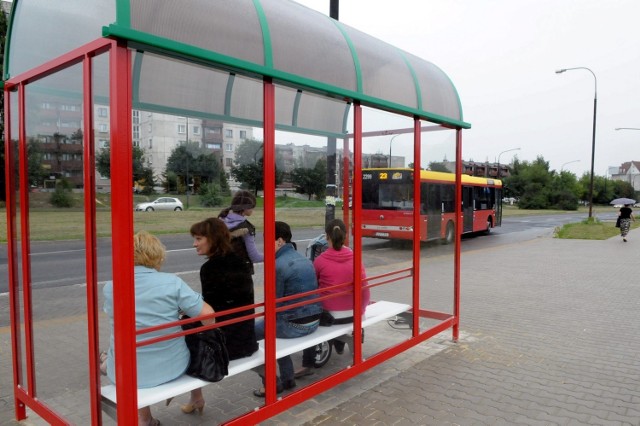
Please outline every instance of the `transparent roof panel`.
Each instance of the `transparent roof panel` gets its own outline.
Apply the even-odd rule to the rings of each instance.
[[[263,40],[261,26],[253,0],[220,0],[216,1],[206,0],[189,0],[187,3],[173,0],[131,0],[131,27],[137,30],[207,50],[262,65],[264,61]]]
[[[313,80],[354,91],[357,91],[357,82],[353,58],[350,49],[335,21],[312,10],[295,3],[278,1],[268,1],[269,8],[265,8],[265,15],[268,21],[273,49],[273,64],[276,69]],[[322,33],[322,37],[317,36]]]
[[[42,64],[78,47],[102,36],[102,27],[115,21],[115,0],[66,0],[62,1],[40,0],[13,0],[14,6],[12,13],[12,25],[9,40],[6,45],[5,57],[8,61],[9,67],[5,66],[5,71],[12,77]]]
[[[281,102],[293,102],[278,108],[278,125],[310,133],[339,134],[344,132],[344,119],[353,101],[411,116],[416,115],[432,121],[468,127],[462,120],[462,111],[457,92],[449,78],[437,66],[290,0],[192,0],[185,2],[170,0],[67,0],[60,2],[45,0],[14,0],[14,14],[7,50],[5,70],[10,78],[103,36],[109,36],[129,40],[133,55],[134,107],[182,115],[220,118],[246,123],[262,122],[262,75],[279,84]]]

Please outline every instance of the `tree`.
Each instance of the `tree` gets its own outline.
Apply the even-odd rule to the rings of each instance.
[[[515,158],[511,176],[504,178],[505,194],[519,198],[519,209],[541,209],[554,208],[568,210],[576,210],[582,192],[574,174],[567,172],[558,173],[549,169],[549,164],[542,156],[538,156],[534,162],[522,162]]]
[[[451,171],[445,166],[443,162],[430,162],[428,168],[428,170],[434,171],[441,172],[451,173]],[[413,167],[413,165],[410,166]]]
[[[235,155],[234,164],[231,170],[231,175],[246,188],[253,191],[256,196],[258,191],[263,189],[264,184],[263,179],[263,143],[255,140],[247,139],[237,147]],[[278,164],[282,163],[276,154],[276,163],[275,176],[276,184],[282,183],[285,174],[278,168]]]
[[[190,142],[177,146],[171,153],[167,162],[166,173],[172,172],[182,180],[178,185],[182,184],[185,191],[187,183],[194,185],[193,190],[198,192],[201,182],[212,183],[216,183],[220,182],[220,174],[224,175],[219,156],[199,146],[198,142]]]
[[[263,160],[261,159],[256,163],[243,164],[232,167],[231,172],[232,176],[245,187],[253,191],[256,196],[259,190],[263,189]]]
[[[133,183],[142,180],[147,182],[151,180],[151,185],[146,185],[153,187],[153,172],[151,168],[145,166],[144,159],[144,150],[137,146],[133,146],[132,152],[133,172]],[[110,164],[110,147],[101,148],[96,155],[96,166],[99,173],[106,178],[110,178],[111,171]]]
[[[251,139],[245,139],[242,143],[238,145],[235,153],[234,164],[238,166],[254,163],[258,163],[263,156],[263,142]]]
[[[45,177],[47,174],[46,170],[42,167],[43,161],[43,155],[40,142],[37,138],[29,138],[27,145],[28,180],[30,186],[41,186]],[[16,168],[18,161],[16,157]]]
[[[291,180],[296,188],[296,192],[306,194],[308,194],[309,201],[314,194],[318,198],[323,197],[326,189],[327,164],[326,159],[319,159],[313,168],[295,168],[291,173]]]

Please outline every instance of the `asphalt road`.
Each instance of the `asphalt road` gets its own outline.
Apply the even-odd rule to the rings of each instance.
[[[30,272],[34,289],[82,284],[86,282],[85,273],[85,249],[82,241],[54,241],[52,242],[33,242],[31,246],[32,267]],[[585,218],[585,213],[569,213],[557,215],[517,216],[502,219],[502,226],[493,230],[491,234],[471,237],[463,239],[462,250],[476,249],[511,243],[535,238],[566,223],[576,222]],[[190,235],[168,235],[160,237],[167,248],[168,254],[163,270],[168,272],[179,273],[198,271],[204,259],[196,256]],[[389,241],[365,238],[363,242],[365,265],[369,267],[404,259],[410,251],[409,245]],[[111,279],[111,263],[112,255],[110,239],[99,239],[97,246],[98,270],[98,280],[102,282]],[[311,239],[319,234],[317,229],[295,229],[294,238],[300,250],[304,250]],[[422,246],[422,256],[428,257],[446,253],[451,250],[451,246],[445,246],[435,243],[427,243]],[[0,276],[7,277],[7,246],[3,243],[0,247]],[[8,292],[7,278],[0,281],[0,294]],[[599,218],[614,220],[616,212],[612,212],[610,218],[605,214],[599,214]],[[260,234],[257,243],[261,245]]]

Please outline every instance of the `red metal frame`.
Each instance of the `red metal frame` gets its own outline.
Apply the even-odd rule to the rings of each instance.
[[[415,238],[415,234],[420,232],[422,218],[420,214],[420,202],[414,202],[413,225],[414,232],[413,247],[413,266],[414,270],[413,283],[413,310],[414,314],[412,320],[413,324],[412,329],[414,338],[419,335],[419,317],[418,313],[420,308],[420,237]],[[414,117],[414,176],[420,176],[421,164],[421,123],[419,117]],[[421,200],[421,180],[414,178],[414,200]]]
[[[66,420],[37,398],[35,371],[31,303],[30,248],[26,142],[25,90],[27,84],[79,63],[83,68],[85,227],[88,328],[89,378],[92,424],[101,425],[98,354],[99,350],[98,331],[95,186],[94,163],[92,61],[96,55],[109,52],[111,119],[112,235],[114,298],[119,301],[114,307],[114,317],[117,394],[127,396],[118,400],[117,412],[119,419],[134,419],[137,415],[137,401],[136,348],[150,342],[136,343],[136,336],[149,330],[135,330],[135,315],[133,265],[133,244],[132,149],[131,116],[132,104],[131,53],[125,41],[99,39],[6,82],[5,87],[5,141],[9,270],[15,405],[16,418],[25,419],[27,405],[51,424],[66,424]],[[461,155],[461,128],[456,132],[456,231],[454,261],[454,314],[420,310],[420,238],[413,238],[413,267],[377,276],[380,282],[370,283],[360,277],[359,267],[362,263],[362,240],[361,217],[363,116],[360,102],[353,103],[353,190],[351,194],[345,184],[343,209],[345,221],[353,220],[354,278],[354,317],[361,317],[361,288],[376,286],[410,277],[412,281],[413,330],[412,337],[363,360],[361,339],[362,327],[359,321],[354,322],[353,362],[351,366],[279,399],[276,393],[276,370],[275,315],[277,311],[275,293],[275,169],[264,167],[264,207],[265,299],[264,303],[266,399],[262,407],[230,420],[226,424],[254,424],[269,418],[356,376],[451,327],[454,340],[458,340],[460,305],[460,233],[462,224]],[[23,383],[20,321],[18,259],[17,251],[14,149],[11,138],[11,96],[15,96],[16,88],[18,97],[20,197],[20,211],[22,250],[21,255],[22,267],[26,388]],[[264,164],[275,164],[275,90],[273,81],[266,77],[263,82]],[[399,129],[373,133],[388,134],[414,132],[414,173],[419,175],[421,151],[421,132],[442,129],[443,125],[422,127],[419,117],[414,117],[413,129]],[[349,177],[349,136],[344,138],[343,176]],[[435,319],[439,323],[423,331],[419,330],[419,317]],[[414,204],[414,234],[419,230],[419,205]],[[418,197],[420,192],[419,180],[414,180],[414,190]],[[352,213],[346,202],[352,196]]]
[[[27,85],[78,63],[83,65],[84,150],[85,212],[87,300],[89,348],[90,352],[89,378],[92,424],[101,424],[99,389],[100,383],[97,361],[99,343],[98,338],[97,303],[96,286],[97,282],[96,259],[94,148],[93,144],[92,58],[109,50],[113,42],[106,39],[99,39],[5,82],[5,115],[7,124],[5,128],[5,142],[7,205],[7,229],[8,233],[10,310],[12,331],[12,350],[14,377],[14,395],[16,419],[25,420],[27,406],[52,425],[69,424],[66,420],[38,398],[34,358],[30,255],[29,199],[26,145],[26,108],[25,93]],[[19,185],[22,256],[21,258],[24,322],[26,389],[23,383],[19,297],[18,258],[16,243],[16,213],[15,192],[14,145],[11,138],[11,96],[17,90],[18,100],[18,138],[19,158],[18,167],[21,178]]]
[[[132,176],[132,140],[131,117],[132,104],[131,73],[131,54],[124,42],[118,41],[110,53],[111,149],[112,219],[113,298],[119,302],[114,304],[114,330],[116,394],[128,396],[118,399],[117,416],[121,419],[133,419],[137,417],[137,375],[131,373],[136,371],[135,291],[133,273],[134,268],[133,255],[133,200],[131,188]]]

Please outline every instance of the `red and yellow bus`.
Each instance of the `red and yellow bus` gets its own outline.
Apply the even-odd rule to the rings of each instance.
[[[413,169],[401,168],[375,168],[362,170],[362,237],[411,240],[413,236],[414,176]],[[421,241],[435,240],[439,239],[447,243],[453,242],[455,234],[454,228],[455,212],[455,174],[422,170],[420,177],[420,208],[421,222],[420,237]],[[490,232],[491,228],[501,225],[501,200],[502,184],[500,180],[462,175],[462,188],[463,234],[478,232]]]

